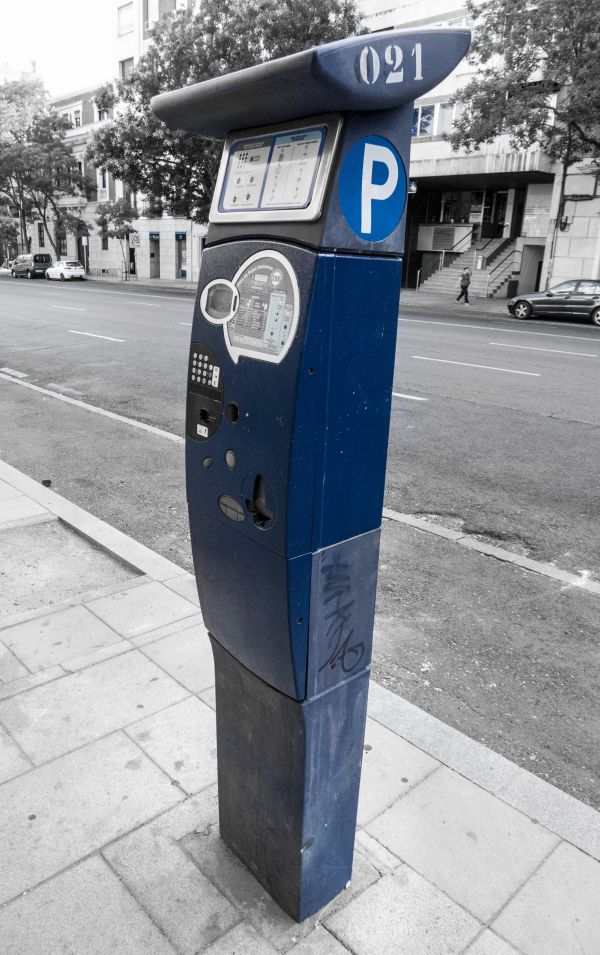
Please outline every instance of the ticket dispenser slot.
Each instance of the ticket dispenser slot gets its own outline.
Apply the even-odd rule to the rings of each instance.
[[[288,914],[301,921],[329,902],[350,881],[369,679],[380,533],[401,277],[413,103],[452,71],[469,48],[468,30],[392,31],[340,41],[156,97],[152,109],[172,127],[225,142],[212,205],[195,306],[188,371],[186,431],[187,494],[194,565],[203,618],[211,638],[215,666],[220,835]]]

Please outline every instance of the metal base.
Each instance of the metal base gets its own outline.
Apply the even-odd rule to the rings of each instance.
[[[301,922],[322,907],[346,887],[351,878],[356,819],[368,691],[369,668],[305,703],[297,702],[274,689],[244,667],[211,637],[215,663],[220,831],[222,839],[289,915]]]

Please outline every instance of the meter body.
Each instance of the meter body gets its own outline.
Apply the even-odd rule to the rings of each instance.
[[[431,31],[352,38],[157,97],[153,109],[169,124],[200,135],[226,138],[201,266],[189,354],[186,429],[187,490],[193,558],[201,606],[215,657],[220,828],[222,837],[289,914],[301,921],[326,903],[350,881],[369,678],[381,519],[399,303],[413,99],[440,81],[465,54],[470,39],[466,31]]]

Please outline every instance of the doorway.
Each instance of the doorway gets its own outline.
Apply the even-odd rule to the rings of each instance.
[[[176,233],[176,278],[181,279],[187,279],[187,237],[185,233]]]
[[[160,278],[160,241],[158,235],[155,236],[150,233],[149,246],[149,278]]]

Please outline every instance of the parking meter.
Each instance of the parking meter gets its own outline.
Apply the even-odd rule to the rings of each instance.
[[[413,100],[438,84],[466,54],[471,35],[465,30],[426,30],[417,32],[394,31],[335,42],[156,97],[151,107],[169,126],[225,142],[211,210],[196,299],[187,374],[186,469],[192,552],[202,612],[211,638],[215,664],[220,832],[225,842],[286,911],[299,921],[314,913],[348,884],[351,874],[370,666],[379,544],[399,300]]]

